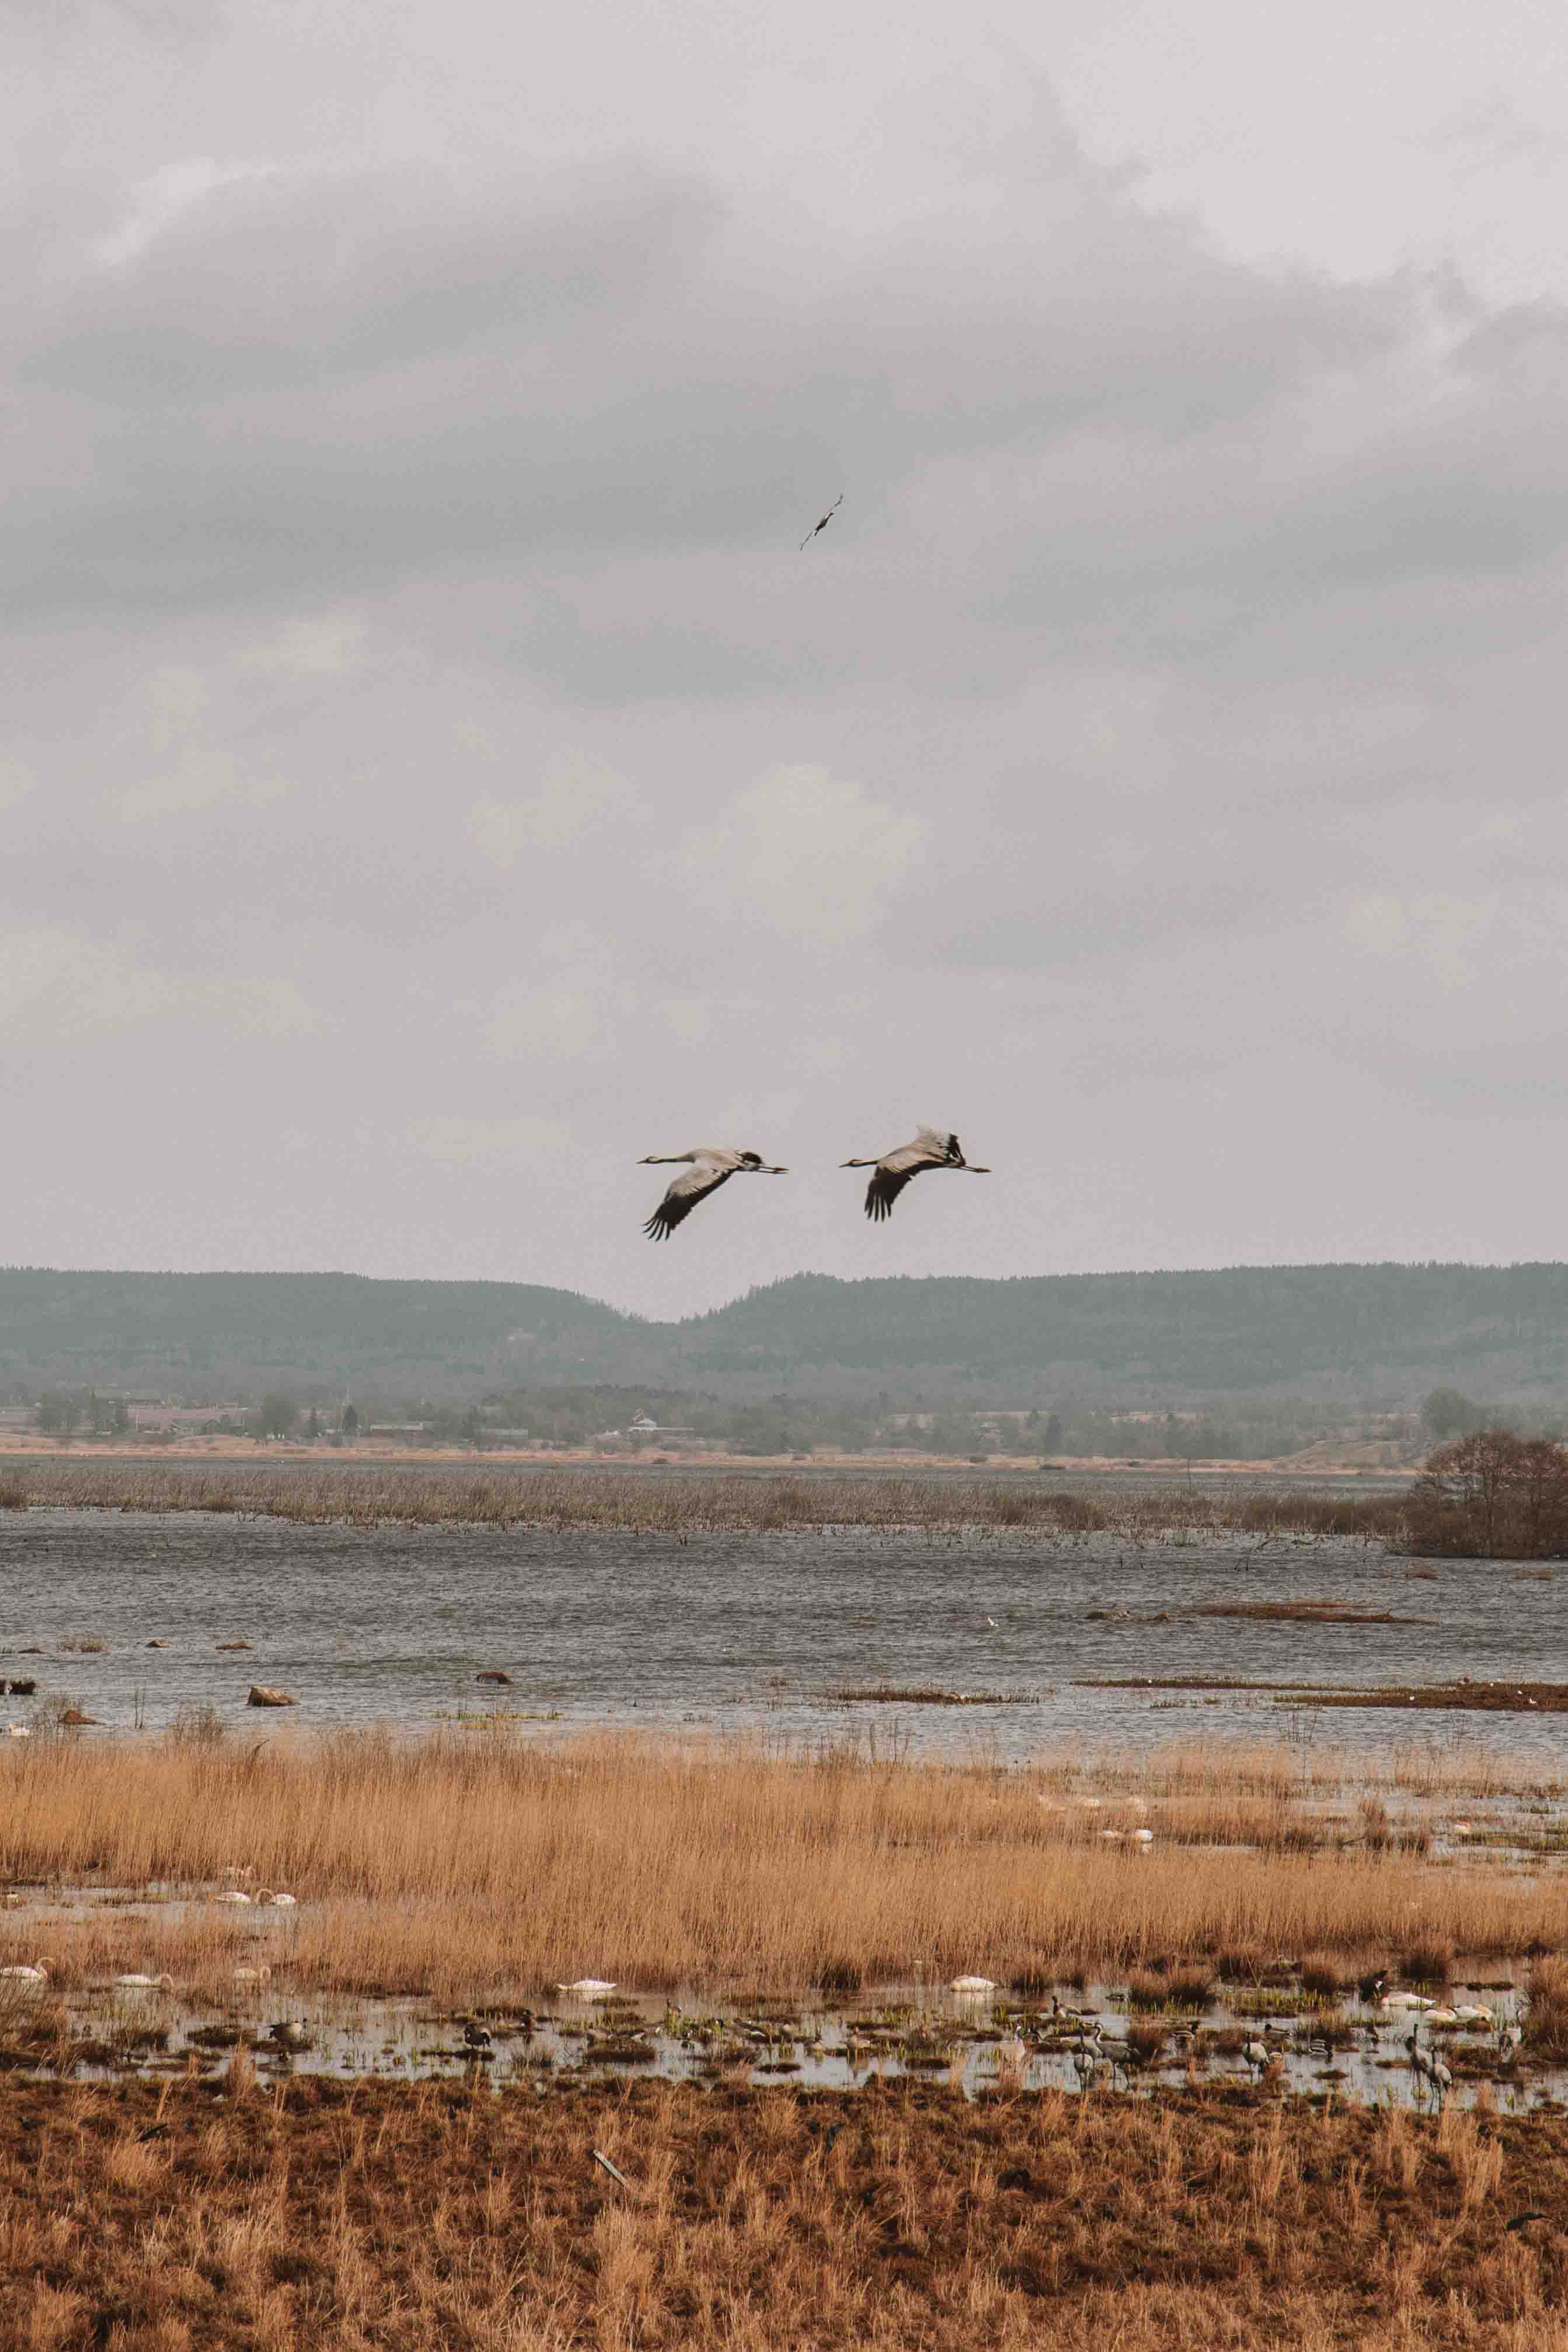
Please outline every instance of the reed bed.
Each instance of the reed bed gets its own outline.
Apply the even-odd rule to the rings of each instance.
[[[216,1979],[261,1941],[302,1988],[429,1992],[439,2000],[500,1999],[591,1972],[631,1989],[858,1987],[889,1981],[939,1984],[974,1969],[1001,1981],[1053,1981],[1086,1961],[1104,1975],[1162,1962],[1201,1965],[1224,1949],[1392,1958],[1422,1946],[1493,1954],[1568,1947],[1568,1872],[1529,1876],[1488,1864],[1426,1867],[1384,1809],[1372,1833],[1279,1786],[1259,1796],[1216,1781],[1191,1796],[1072,1803],[1030,1773],[868,1760],[859,1749],[806,1755],[604,1738],[535,1744],[502,1730],[404,1743],[375,1734],[203,1749],[173,1743],[37,1742],[0,1759],[0,1873],[13,1882],[174,1891],[262,1885],[298,1895],[290,1913],[162,1904],[133,1918],[110,1900],[50,1911],[43,1928],[0,1914],[0,1959],[31,1958],[40,1939],[62,1979],[122,1967]]]
[[[670,1535],[855,1528],[1055,1537],[1110,1532],[1131,1541],[1217,1534],[1397,1540],[1405,1528],[1403,1498],[1263,1491],[1215,1493],[1171,1487],[1116,1488],[1087,1495],[1038,1486],[1026,1476],[942,1482],[891,1475],[852,1477],[544,1470],[480,1475],[396,1465],[153,1462],[68,1458],[27,1462],[9,1476],[13,1508],[66,1507],[147,1512],[245,1513],[306,1523],[522,1526]]]
[[[928,2084],[826,2095],[647,2084],[561,2092],[295,2081],[265,2087],[241,2063],[216,2078],[110,2087],[38,2084],[0,2110],[0,2296],[7,2343],[35,2352],[1568,2352],[1568,2244],[1558,2223],[1568,2194],[1568,2152],[1548,2119],[1315,2109],[1245,2091],[1164,2095],[1156,2104],[1006,2090],[975,2103]]]

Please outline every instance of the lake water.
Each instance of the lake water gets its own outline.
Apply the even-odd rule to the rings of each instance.
[[[250,1715],[255,1729],[393,1726],[414,1732],[494,1700],[477,1674],[498,1667],[512,1677],[503,1705],[560,1728],[709,1729],[811,1740],[871,1728],[914,1752],[1023,1756],[1075,1740],[1091,1747],[1187,1734],[1254,1739],[1292,1732],[1352,1747],[1488,1745],[1556,1765],[1568,1743],[1568,1716],[1283,1708],[1270,1695],[1086,1688],[1086,1679],[1206,1675],[1359,1686],[1458,1679],[1568,1682],[1568,1574],[1522,1580],[1509,1564],[1436,1562],[1430,1581],[1373,1545],[1327,1541],[1198,1540],[1138,1545],[1107,1535],[1049,1541],[855,1532],[670,1538],[458,1527],[310,1527],[273,1519],[36,1509],[0,1517],[0,1675],[37,1678],[39,1696],[69,1696],[108,1729],[163,1728],[183,1704],[208,1703],[232,1717],[253,1683],[282,1685],[300,1701],[286,1717]],[[1400,1622],[1382,1625],[1273,1622],[1196,1615],[1204,1603],[1311,1599],[1393,1612]],[[845,1704],[836,1694],[882,1685],[1011,1694],[1007,1703],[963,1707]],[[0,1700],[0,1719],[25,1720],[30,1700]]]

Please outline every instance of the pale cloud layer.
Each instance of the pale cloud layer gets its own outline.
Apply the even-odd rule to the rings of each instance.
[[[1335,0],[1297,26],[1229,1],[1072,0],[972,21],[931,9],[682,10],[589,1],[542,31],[487,0],[376,0],[356,12],[145,0],[5,17],[0,601],[11,655],[0,765],[0,1050],[25,1148],[0,1170],[0,1259],[65,1263],[333,1266],[537,1278],[676,1315],[791,1270],[1004,1273],[1268,1258],[1560,1255],[1568,1114],[1563,976],[1568,863],[1558,683],[1568,659],[1568,281],[1556,227],[1568,190],[1560,16],[1531,1],[1394,0],[1375,22]],[[987,1186],[924,1185],[874,1232],[839,1161],[901,1140],[920,1119],[953,1127],[998,1172]],[[638,1232],[660,1183],[639,1158],[717,1139],[788,1162],[777,1185],[728,1188],[663,1249]]]

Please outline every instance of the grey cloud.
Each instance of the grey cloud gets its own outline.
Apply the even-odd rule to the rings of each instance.
[[[1408,1146],[1441,1139],[1444,1184],[1482,1191],[1485,1085],[1489,1034],[1553,1053],[1554,873],[1566,850],[1557,758],[1563,567],[1561,312],[1498,315],[1406,280],[1353,288],[1228,263],[1051,133],[986,142],[997,101],[982,92],[950,135],[945,84],[907,117],[890,97],[873,163],[815,150],[833,199],[676,135],[642,158],[590,122],[576,165],[528,177],[488,160],[321,162],[268,142],[282,115],[230,105],[213,163],[135,209],[170,161],[116,122],[117,157],[13,214],[9,480],[0,582],[18,653],[0,745],[35,781],[0,810],[0,933],[34,993],[103,1011],[109,1033],[7,1041],[32,1159],[0,1173],[0,1210],[26,1254],[486,1271],[572,1282],[668,1312],[793,1268],[995,1271],[1268,1247],[1296,1256],[1419,1232],[1398,1150],[1373,1155],[1346,1199],[1342,1132],[1374,1115]],[[885,1143],[917,1117],[952,1121],[1001,1169],[979,1226],[950,1198],[875,1238],[811,1156]],[[638,1154],[690,1140],[686,1130],[752,1136],[803,1172],[678,1255],[647,1251]],[[1560,1210],[1545,1150],[1510,1193],[1510,1244],[1536,1245]],[[552,1213],[547,1253],[517,1221],[522,1163]],[[110,1132],[120,1178],[111,1215],[80,1176]],[[1499,1051],[1499,1103],[1513,1117],[1530,1055]],[[1231,1138],[1278,1142],[1266,1192]],[[844,509],[805,556],[798,537],[841,488]]]
[[[327,582],[364,591],[458,562],[527,563],[574,553],[784,546],[804,500],[853,478],[858,510],[886,520],[920,488],[965,500],[964,468],[1026,466],[1088,427],[1173,448],[1233,429],[1321,370],[1373,364],[1403,331],[1399,302],[1243,271],[1208,257],[1181,227],[1143,218],[1081,163],[1047,201],[944,240],[788,251],[783,221],[742,213],[715,191],[652,166],[460,199],[435,179],[247,178],[196,201],[132,262],[94,272],[45,314],[16,375],[37,431],[78,448],[72,480],[21,486],[9,569],[14,610],[260,601]],[[1058,583],[1087,611],[1097,574],[1120,583],[1140,558],[1115,551],[1102,517],[1092,532],[1054,533]],[[573,684],[572,611],[557,588],[541,635]],[[996,615],[1026,621],[1028,591],[1000,591]],[[628,668],[641,685],[658,665],[635,647]],[[753,646],[752,681],[781,675]],[[1183,558],[1179,527],[1166,541],[1167,562]],[[683,691],[701,683],[678,662]]]

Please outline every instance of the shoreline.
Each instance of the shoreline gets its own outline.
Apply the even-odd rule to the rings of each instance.
[[[720,1472],[826,1470],[839,1474],[863,1470],[889,1475],[927,1469],[984,1475],[1012,1471],[1034,1475],[1198,1482],[1212,1478],[1297,1481],[1307,1486],[1352,1480],[1407,1483],[1420,1475],[1421,1465],[1379,1465],[1348,1462],[1304,1465],[1290,1458],[1228,1458],[1190,1463],[1184,1457],[1050,1456],[992,1454],[983,1459],[909,1451],[760,1454],[690,1449],[673,1452],[426,1446],[310,1444],[218,1437],[138,1442],[55,1438],[5,1431],[0,1448],[0,1467],[14,1460],[148,1463],[169,1460],[242,1466],[267,1460],[327,1468],[336,1465],[402,1466],[474,1465],[490,1469],[528,1468],[700,1469]]]

